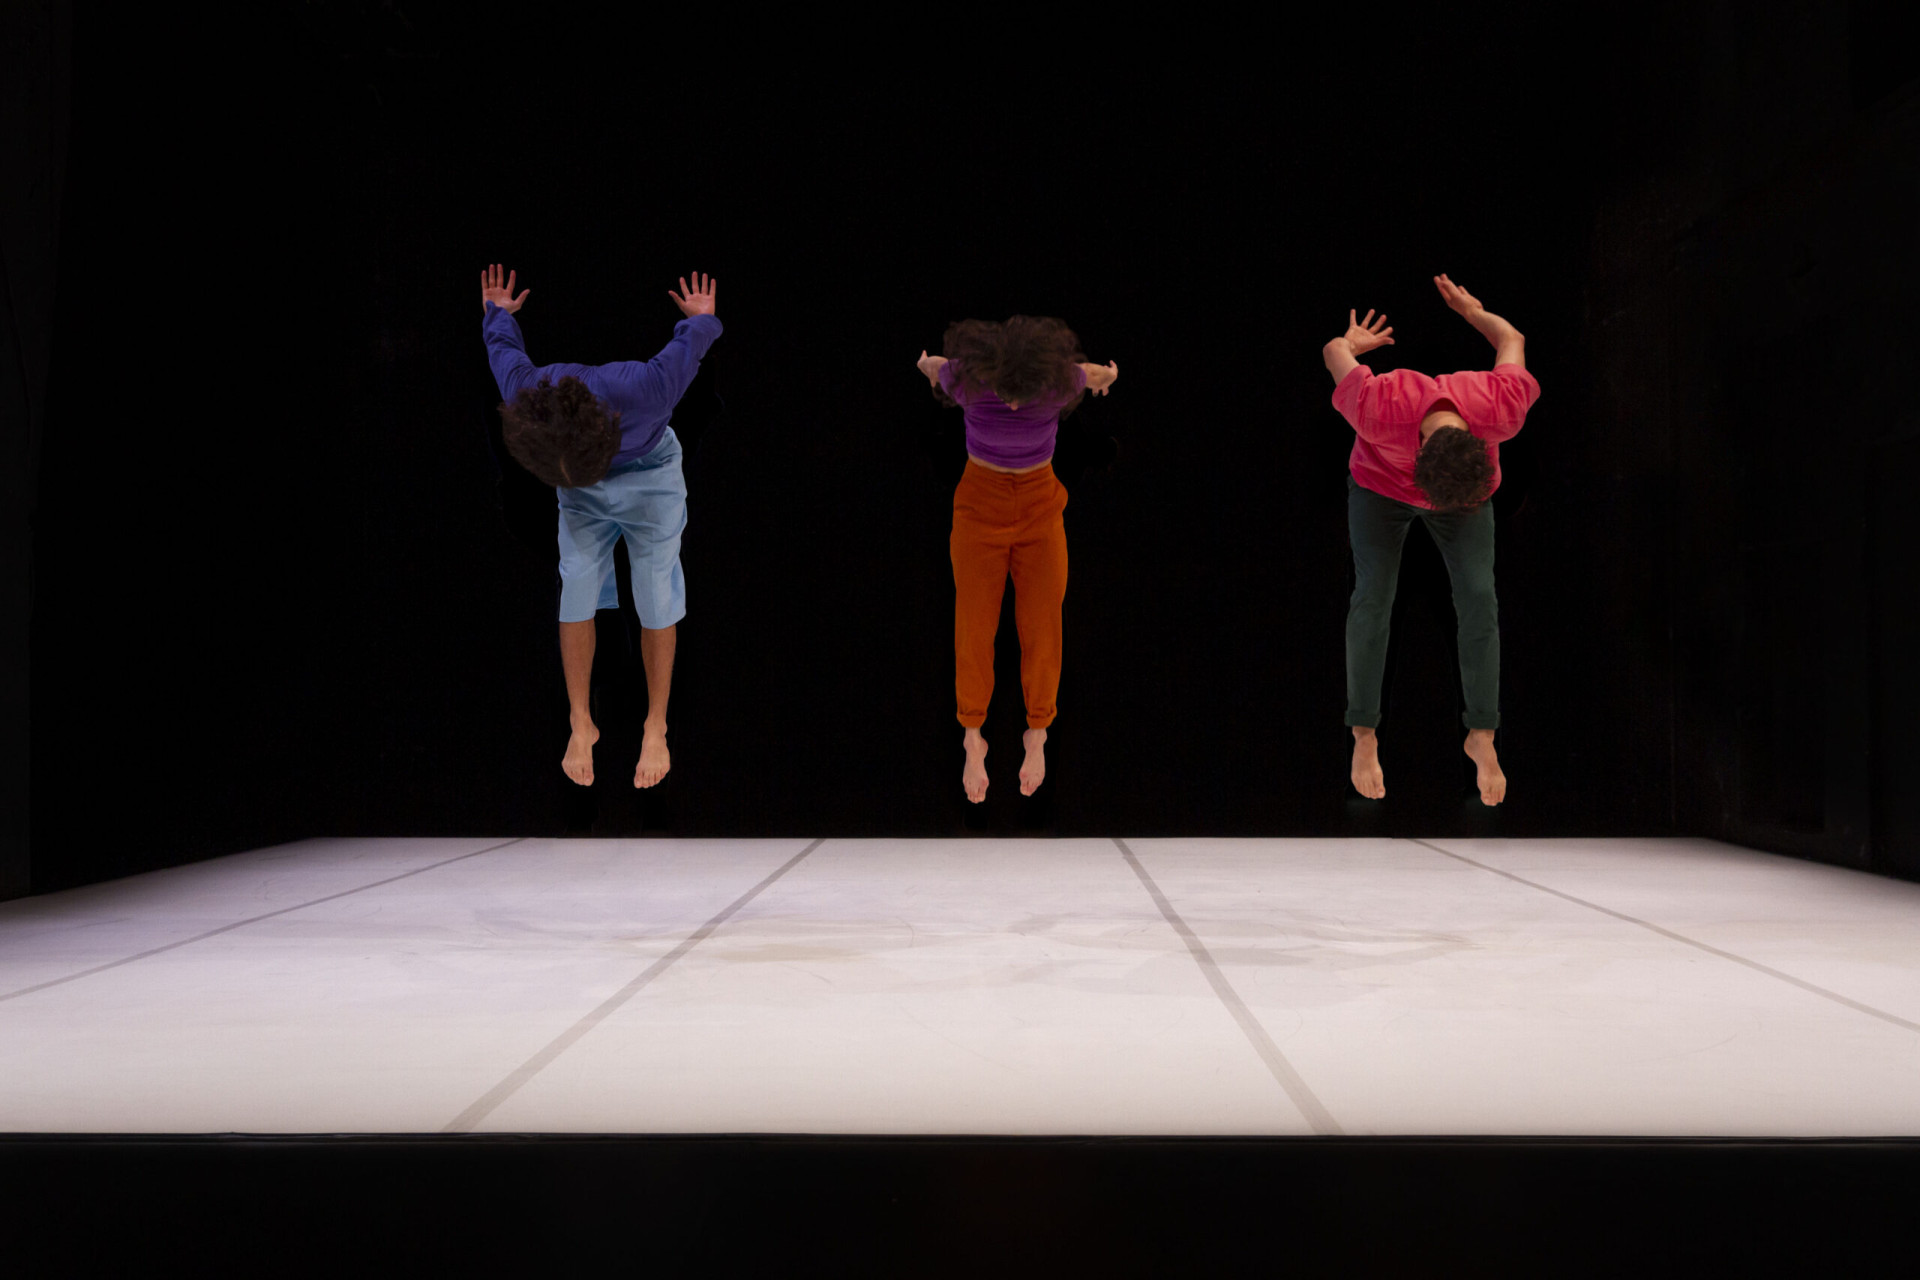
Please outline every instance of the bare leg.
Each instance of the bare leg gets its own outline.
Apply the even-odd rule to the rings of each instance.
[[[988,748],[978,728],[965,728],[963,743],[966,759],[963,771],[963,786],[970,801],[978,803],[984,800],[988,784],[984,763]]]
[[[652,787],[662,780],[670,770],[670,755],[666,744],[668,702],[677,637],[676,627],[671,626],[658,630],[641,627],[641,648],[648,688],[648,713],[644,726],[642,751],[635,771],[634,786],[641,788]]]
[[[1023,743],[1026,749],[1026,755],[1020,772],[1021,794],[1030,796],[1038,789],[1045,777],[1044,745],[1049,731],[1043,728],[1030,728],[1023,734]]]
[[[1500,804],[1504,799],[1506,788],[1506,778],[1499,764],[1494,744],[1494,730],[1470,730],[1463,746],[1464,751],[1477,765],[1477,780],[1483,804],[1491,806]]]
[[[570,706],[571,735],[563,760],[563,770],[570,779],[586,787],[593,782],[592,749],[600,734],[591,720],[589,698],[590,680],[597,639],[596,622],[590,619],[583,622],[559,622],[559,640],[563,669]]]
[[[1355,726],[1351,729],[1354,742],[1351,770],[1352,785],[1364,798],[1383,799],[1385,793],[1383,771],[1378,758],[1377,733],[1372,727]]]

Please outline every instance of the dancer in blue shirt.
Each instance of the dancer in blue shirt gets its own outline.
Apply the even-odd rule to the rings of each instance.
[[[596,637],[594,612],[618,606],[612,558],[614,543],[624,538],[629,558],[649,700],[635,787],[653,787],[670,771],[666,716],[678,622],[687,612],[679,546],[687,521],[680,444],[668,421],[722,327],[714,314],[716,281],[697,273],[667,294],[686,317],[675,325],[674,338],[650,361],[535,366],[528,357],[515,315],[531,292],[512,293],[518,277],[496,264],[482,272],[483,331],[490,365],[502,396],[503,442],[516,461],[558,493],[561,590],[559,621],[561,658],[570,707],[571,734],[561,767],[580,786],[593,782],[592,749],[600,734],[591,717],[588,697]]]

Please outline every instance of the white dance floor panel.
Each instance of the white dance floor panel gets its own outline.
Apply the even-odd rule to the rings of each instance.
[[[474,840],[307,841],[0,906],[0,1130],[15,1132],[469,1132],[1920,1136],[1920,886],[1696,840]]]

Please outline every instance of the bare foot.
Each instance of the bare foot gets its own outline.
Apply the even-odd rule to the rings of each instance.
[[[562,763],[563,770],[570,779],[579,785],[588,786],[593,782],[592,749],[600,734],[588,715],[583,714],[572,719],[572,732]]]
[[[635,788],[649,788],[660,782],[670,770],[670,755],[666,742],[666,727],[649,721],[644,728],[642,749],[636,769],[634,781]]]
[[[1506,788],[1506,778],[1499,764],[1494,744],[1494,732],[1490,730],[1471,730],[1467,737],[1462,749],[1477,765],[1477,781],[1483,804],[1491,806],[1500,804],[1504,799]]]
[[[988,747],[978,729],[970,728],[965,731],[964,746],[966,761],[963,771],[963,786],[970,801],[977,803],[983,801],[988,784],[984,762]]]
[[[1383,770],[1379,762],[1376,730],[1357,726],[1352,728],[1354,747],[1351,768],[1351,781],[1357,792],[1366,798],[1381,799],[1385,794]]]
[[[1027,752],[1019,774],[1022,795],[1031,796],[1043,782],[1046,770],[1044,752],[1044,746],[1047,736],[1047,729],[1027,729],[1022,738]]]

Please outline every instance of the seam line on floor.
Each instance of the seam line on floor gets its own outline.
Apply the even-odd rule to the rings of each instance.
[[[1645,920],[1611,909],[1439,847],[1424,840],[1412,839],[1411,842],[1475,867],[1646,929],[1667,938],[1741,965],[1821,997],[1910,1031],[1920,1032],[1920,1024],[1816,985],[1777,969],[1699,941]]]
[[[674,948],[543,1047],[442,1128],[444,1133],[469,1132],[540,1072],[759,895],[825,842],[819,837],[732,902]]]
[[[256,923],[379,887],[517,843],[528,837],[520,837],[424,866],[377,881],[242,920],[71,974],[0,994],[1,1002],[74,981],[205,940]]]
[[[1318,1135],[1342,1135],[1342,1129],[1227,980],[1216,961],[1192,929],[1183,920],[1126,843],[1116,836],[1113,840],[1165,918],[1186,945],[1205,977],[1277,1082]]]

